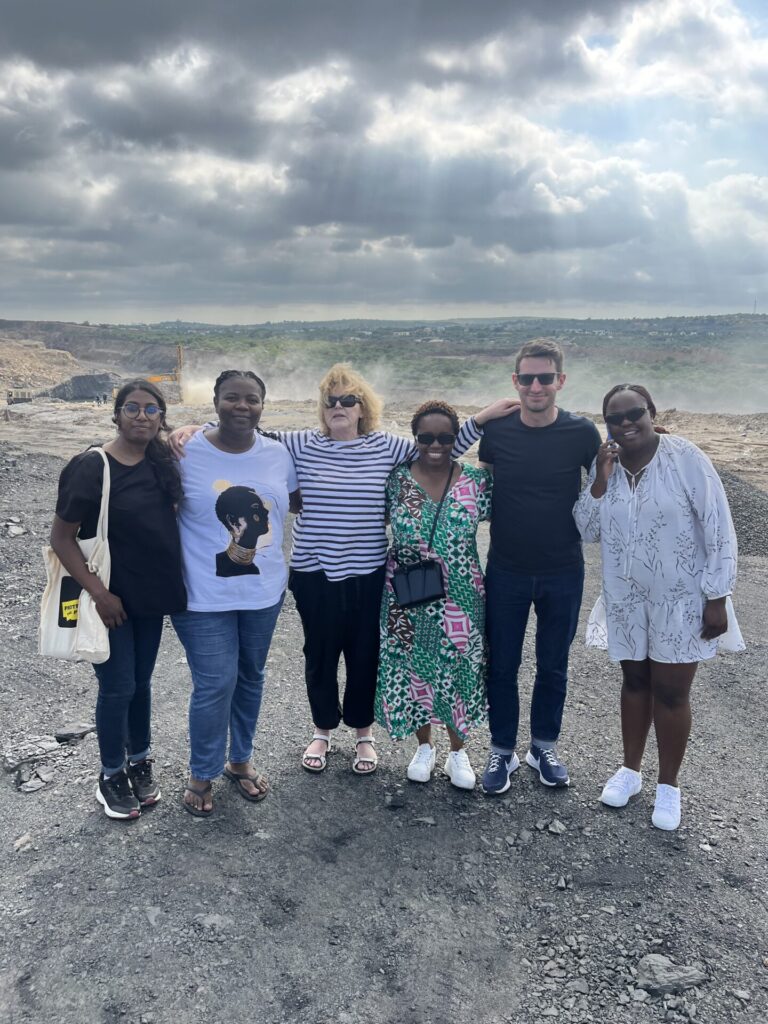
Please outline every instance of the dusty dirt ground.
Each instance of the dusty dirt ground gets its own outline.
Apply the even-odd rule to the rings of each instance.
[[[659,411],[657,422],[672,432],[682,434],[703,449],[714,462],[737,474],[749,483],[768,490],[768,413],[736,415],[732,414],[702,414],[673,409]],[[0,436],[12,439],[26,450],[70,457],[73,452],[103,436],[103,431],[111,429],[109,409],[89,403],[65,403],[43,399],[7,407],[3,395],[0,399]],[[267,402],[263,420],[264,428],[289,429],[315,426],[317,422],[315,401]],[[388,404],[385,409],[383,427],[394,432],[407,434],[414,406]],[[210,406],[170,406],[168,420],[174,427],[187,422],[203,422],[214,414]],[[463,418],[475,411],[476,407],[459,408]],[[593,417],[600,426],[602,421],[594,412],[579,410]]]
[[[66,456],[110,434],[106,409],[37,403],[0,412],[0,671],[0,744],[5,762],[0,801],[0,1020],[21,1024],[175,1024],[263,1022],[267,1024],[401,1024],[463,1019],[481,1024],[525,1024],[545,1018],[571,1022],[763,1022],[768,1015],[767,818],[764,688],[768,663],[764,610],[768,565],[764,557],[744,556],[735,601],[749,650],[702,666],[695,683],[693,735],[682,775],[684,814],[681,830],[667,835],[650,827],[655,768],[653,742],[646,756],[645,790],[625,811],[613,812],[597,803],[601,785],[620,763],[617,672],[602,653],[584,649],[582,628],[572,650],[570,691],[560,749],[574,780],[568,791],[548,791],[524,764],[501,799],[455,791],[438,772],[426,787],[404,782],[413,743],[392,744],[377,727],[381,767],[371,779],[351,775],[352,735],[341,729],[326,774],[313,778],[298,766],[310,730],[303,690],[300,624],[291,600],[278,620],[254,760],[271,777],[272,793],[262,805],[249,805],[223,779],[215,786],[216,814],[212,820],[194,820],[179,807],[186,763],[187,667],[172,628],[166,630],[155,677],[154,748],[164,799],[134,824],[109,822],[93,798],[98,761],[94,736],[59,744],[52,735],[67,722],[92,722],[95,687],[91,667],[36,657],[37,610],[44,576],[39,552],[50,527],[57,477]],[[674,412],[669,419],[725,467],[752,483],[768,480],[766,417],[696,417]],[[645,957],[652,952],[704,973],[697,985],[663,996],[639,987]],[[312,403],[267,408],[265,426],[299,426],[314,421]],[[596,597],[599,575],[596,552],[590,549],[583,619]],[[532,641],[529,636],[521,679],[524,723],[531,688]],[[474,735],[468,753],[479,771],[487,754],[487,732]],[[745,521],[764,533],[761,505],[746,499]],[[394,408],[385,425],[405,432],[410,413]],[[172,409],[173,422],[201,418],[202,410]],[[439,765],[447,750],[445,736],[438,736]]]

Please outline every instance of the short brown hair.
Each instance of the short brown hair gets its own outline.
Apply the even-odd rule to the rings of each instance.
[[[556,341],[546,338],[537,338],[525,343],[516,354],[515,361],[515,373],[519,372],[520,364],[524,358],[544,358],[553,362],[558,373],[562,373],[564,356],[562,348]]]

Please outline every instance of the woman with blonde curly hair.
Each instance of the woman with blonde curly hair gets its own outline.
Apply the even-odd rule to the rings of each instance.
[[[379,429],[383,404],[368,382],[346,363],[334,364],[319,384],[318,429],[274,432],[294,458],[303,505],[294,525],[289,582],[304,629],[305,679],[314,728],[313,736],[302,757],[302,767],[316,773],[324,771],[332,732],[342,721],[356,732],[355,753],[352,768],[357,775],[370,775],[378,766],[372,733],[379,650],[379,613],[384,581],[387,542],[385,526],[385,487],[390,471],[417,454],[413,441]],[[467,420],[456,438],[455,454],[461,454],[479,439],[484,422],[510,412],[514,404],[502,398]],[[340,700],[337,666],[343,655],[346,668],[346,686]],[[176,446],[189,433],[175,433]]]

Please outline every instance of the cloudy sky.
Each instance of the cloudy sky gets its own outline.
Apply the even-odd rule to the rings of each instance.
[[[505,0],[140,0],[120,4],[94,0],[0,1],[0,316],[125,321],[179,318],[225,322],[349,316],[428,316],[533,314],[622,315],[700,311],[768,311],[768,6],[764,0]]]

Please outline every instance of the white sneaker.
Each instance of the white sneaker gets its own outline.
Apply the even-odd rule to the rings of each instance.
[[[652,816],[652,824],[659,829],[670,831],[676,830],[679,826],[681,819],[681,793],[680,788],[658,783],[656,791],[656,797],[654,809]]]
[[[428,782],[435,767],[436,753],[436,748],[427,743],[419,745],[407,769],[407,778],[412,781],[424,783]]]
[[[605,805],[617,808],[626,806],[630,798],[638,794],[642,787],[642,774],[623,765],[606,783],[599,798]]]
[[[465,750],[450,751],[443,770],[455,787],[468,790],[474,789],[476,782],[476,777]]]

